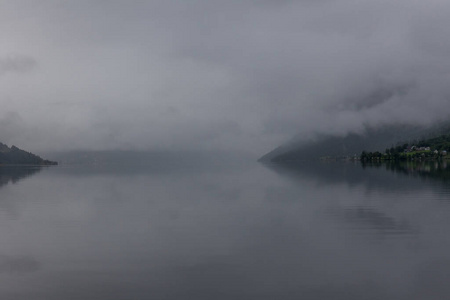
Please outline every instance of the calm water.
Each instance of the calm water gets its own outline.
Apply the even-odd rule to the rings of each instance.
[[[221,162],[204,165],[150,164],[146,166],[63,166],[47,168],[0,168],[0,299],[193,299],[197,300],[234,299],[359,299],[450,299],[450,171],[444,163],[364,166],[358,163],[333,163],[299,164],[291,167],[267,166],[258,163],[238,164]]]

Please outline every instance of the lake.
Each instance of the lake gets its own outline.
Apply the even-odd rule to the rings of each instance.
[[[332,162],[298,163],[287,166],[262,164],[250,161],[246,163],[220,160],[201,164],[148,163],[141,165],[65,165],[44,168],[30,167],[0,167],[0,299],[193,299],[197,300],[232,299],[346,299],[449,299],[450,293],[450,167],[444,162],[363,165],[358,162]]]

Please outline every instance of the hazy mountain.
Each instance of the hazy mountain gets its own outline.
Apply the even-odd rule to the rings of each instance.
[[[84,150],[77,151],[47,152],[45,156],[58,161],[60,165],[69,166],[71,170],[76,169],[80,171],[87,170],[92,174],[118,172],[122,174],[127,173],[133,174],[144,173],[183,172],[199,171],[198,170],[215,168],[219,169],[228,168],[232,168],[236,166],[251,162],[255,158],[244,152],[208,151],[182,151],[160,150],[106,150],[102,151]]]
[[[360,155],[363,150],[370,151],[379,151],[383,152],[387,148],[401,144],[423,139],[449,132],[450,127],[449,123],[440,124],[430,127],[424,127],[409,125],[393,125],[376,128],[367,128],[362,134],[350,133],[344,136],[321,135],[310,141],[297,141],[291,142],[277,148],[260,158],[260,161],[269,162],[298,161],[316,159],[327,156],[336,157]]]
[[[45,155],[65,165],[109,165],[114,164],[145,165],[152,164],[150,165],[162,164],[166,165],[171,164],[184,164],[189,165],[207,162],[218,163],[228,163],[233,160],[237,163],[241,163],[249,159],[249,155],[245,152],[206,151],[186,151],[156,150],[105,150],[101,151],[89,150],[79,150],[75,151],[69,151],[47,152]]]
[[[32,153],[22,150],[15,146],[10,147],[0,142],[0,165],[55,165],[58,163],[51,161],[42,159],[42,158]]]

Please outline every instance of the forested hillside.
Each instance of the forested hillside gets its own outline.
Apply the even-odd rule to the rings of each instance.
[[[397,160],[436,159],[444,157],[447,157],[448,152],[450,152],[450,134],[443,134],[436,137],[426,139],[416,140],[394,147],[386,148],[383,153],[379,151],[372,152],[364,151],[362,152],[360,157],[362,161],[385,160]]]
[[[418,139],[429,136],[436,136],[437,133],[441,133],[442,126],[435,128],[425,128],[409,125],[393,125],[377,128],[368,128],[363,132],[359,134],[355,133],[350,133],[344,136],[330,136],[322,135],[313,140],[306,142],[294,142],[281,146],[265,155],[259,161],[274,162],[301,161],[318,159],[322,157],[331,157],[335,158],[342,157],[350,157],[359,156],[363,150],[368,151],[381,151],[386,148],[403,144],[407,141]]]
[[[57,162],[42,159],[42,158],[36,155],[18,148],[18,147],[14,146],[10,147],[0,142],[0,165],[57,165]]]

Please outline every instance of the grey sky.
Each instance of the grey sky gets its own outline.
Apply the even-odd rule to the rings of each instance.
[[[34,151],[82,149],[204,149],[247,150],[257,154],[263,154],[297,134],[308,137],[316,133],[330,132],[336,134],[361,131],[365,126],[399,122],[428,124],[448,117],[450,110],[450,39],[447,32],[450,27],[450,2],[441,0],[420,1],[410,0],[348,0],[292,1],[221,0],[162,1],[4,0],[0,8],[0,102],[0,141]]]

